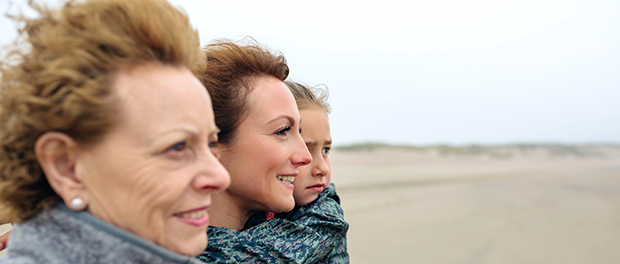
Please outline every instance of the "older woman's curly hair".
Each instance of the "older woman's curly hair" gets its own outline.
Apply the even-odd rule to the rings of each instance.
[[[247,112],[248,106],[247,97],[253,89],[258,78],[265,77],[274,77],[283,81],[288,77],[289,69],[285,57],[277,52],[272,51],[249,38],[239,42],[228,40],[217,40],[205,46],[202,50],[206,53],[208,66],[201,76],[201,80],[211,96],[216,124],[220,130],[218,134],[218,141],[223,144],[231,144],[236,134],[237,129]]]
[[[34,19],[18,18],[22,25],[18,30],[22,40],[14,43],[14,50],[3,60],[0,93],[0,201],[0,216],[14,222],[23,222],[60,199],[50,186],[37,161],[34,150],[35,140],[46,131],[61,131],[85,146],[96,144],[115,123],[114,102],[111,92],[111,84],[116,72],[135,64],[154,63],[187,68],[196,74],[203,72],[206,65],[204,55],[201,51],[197,32],[192,28],[186,15],[163,0],[87,0],[83,1],[69,1],[59,10],[52,10],[30,3],[40,16]]]

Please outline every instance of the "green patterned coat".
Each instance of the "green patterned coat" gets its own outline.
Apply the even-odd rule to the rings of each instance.
[[[343,211],[340,205],[340,200],[332,183],[327,189],[322,192],[316,200],[290,212],[281,214],[276,214],[275,218],[265,221],[264,214],[258,214],[249,221],[245,229],[241,231],[217,227],[208,227],[208,245],[206,250],[197,258],[207,263],[348,263],[349,259],[346,246],[346,233],[348,229],[348,224],[344,219]]]

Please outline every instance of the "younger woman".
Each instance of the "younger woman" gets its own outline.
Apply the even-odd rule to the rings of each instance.
[[[298,168],[299,173],[295,178],[293,195],[295,199],[295,209],[289,213],[277,214],[275,218],[268,221],[265,212],[256,213],[246,223],[242,231],[213,227],[209,228],[209,243],[207,249],[199,258],[205,262],[226,263],[248,262],[259,263],[349,263],[346,245],[346,233],[349,225],[344,221],[343,212],[339,204],[339,198],[335,192],[334,184],[330,185],[331,171],[329,160],[329,150],[331,143],[327,114],[329,110],[326,91],[309,88],[293,82],[285,82],[294,96],[303,121],[301,134],[312,156],[311,163]]]

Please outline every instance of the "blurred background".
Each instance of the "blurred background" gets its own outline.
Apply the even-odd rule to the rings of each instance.
[[[353,263],[397,262],[454,263],[615,263],[620,256],[616,249],[620,242],[620,39],[620,2],[613,0],[546,0],[328,1],[195,1],[171,0],[188,13],[193,25],[199,30],[202,44],[218,38],[240,39],[249,36],[286,56],[291,69],[290,79],[312,85],[325,85],[330,89],[332,110],[330,117],[335,149],[332,153],[333,178],[341,195],[346,218],[350,222],[349,249]],[[0,3],[0,12],[11,14],[32,14],[24,0],[5,0]],[[16,37],[15,24],[3,16],[0,20],[0,45],[8,44]],[[64,1],[48,0],[43,2],[53,6]]]
[[[373,141],[403,144],[491,144],[544,142],[567,143],[620,143],[620,73],[620,2],[615,0],[519,0],[355,1],[209,1],[171,0],[187,12],[193,24],[199,31],[203,44],[218,38],[241,39],[248,36],[284,54],[290,64],[292,79],[312,85],[323,84],[330,88],[332,106],[332,131],[336,145]],[[25,0],[3,0],[0,5],[0,11],[7,13],[29,12]],[[14,23],[2,16],[0,23],[0,44],[8,43],[15,35]],[[40,1],[53,6],[65,1],[46,0]]]

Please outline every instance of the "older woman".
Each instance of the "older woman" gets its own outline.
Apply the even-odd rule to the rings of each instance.
[[[213,206],[208,210],[213,219],[208,230],[209,244],[206,250],[199,258],[205,262],[228,263],[310,263],[324,259],[344,238],[348,225],[342,217],[325,218],[325,204],[338,206],[335,213],[342,216],[342,211],[335,200],[335,192],[326,193],[324,198],[331,201],[287,219],[281,218],[271,220],[255,228],[245,228],[249,218],[259,212],[285,212],[294,209],[293,182],[299,174],[299,167],[309,164],[312,159],[300,133],[300,114],[293,95],[283,81],[288,76],[288,67],[284,58],[255,43],[238,44],[230,41],[219,41],[206,46],[208,66],[202,76],[203,82],[212,96],[216,123],[221,130],[219,134],[220,143],[214,152],[231,174],[231,186],[224,192],[213,195]]]
[[[58,10],[37,8],[41,15],[35,19],[25,20],[23,31],[30,49],[6,60],[17,64],[2,67],[2,80],[0,122],[0,202],[3,206],[1,215],[16,223],[8,247],[8,253],[0,263],[193,263],[198,261],[193,258],[206,247],[207,239],[205,230],[209,222],[207,211],[211,204],[211,195],[224,189],[229,185],[229,176],[212,152],[219,131],[215,124],[209,94],[194,74],[204,71],[205,61],[199,46],[199,39],[185,15],[163,0],[89,0],[81,2],[70,2]]]

